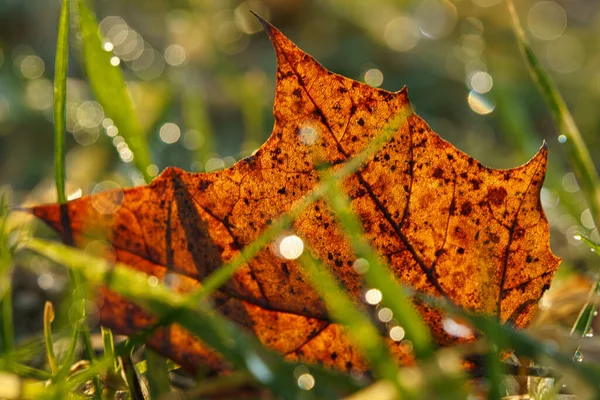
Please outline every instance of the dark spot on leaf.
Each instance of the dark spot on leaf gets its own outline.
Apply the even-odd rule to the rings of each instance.
[[[502,187],[493,187],[495,188],[490,188],[488,191],[488,200],[493,204],[497,206],[498,206],[502,205],[507,195],[507,190]]]
[[[466,216],[470,215],[472,211],[472,207],[471,203],[467,201],[468,202],[463,203],[461,207],[461,215]]]

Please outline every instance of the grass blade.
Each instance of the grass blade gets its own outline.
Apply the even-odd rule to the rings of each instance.
[[[528,42],[513,4],[511,0],[506,0],[512,21],[512,25],[521,52],[529,68],[531,74],[550,110],[560,134],[565,135],[567,139],[565,144],[570,163],[577,178],[593,218],[596,227],[600,227],[600,179],[588,149],[568,108],[556,85],[548,73],[540,63]]]
[[[54,152],[55,180],[59,202],[63,206],[67,201],[65,191],[65,178],[66,174],[65,163],[66,108],[66,92],[69,51],[69,16],[70,4],[69,0],[63,0],[60,14],[55,63],[54,92]],[[81,336],[90,361],[94,359],[90,335],[86,325],[82,325]],[[53,373],[58,373],[58,367],[52,349],[51,337],[46,336],[47,351],[50,364]],[[78,285],[81,279],[76,272],[71,272],[70,277],[76,294],[80,292]],[[75,349],[78,329],[77,323],[72,334],[73,340],[69,347]],[[70,229],[66,228],[63,240],[69,243],[71,242]],[[100,397],[101,389],[99,380],[95,378],[96,395]],[[64,216],[63,220],[66,226],[70,226],[65,209],[61,208],[61,212]],[[47,328],[49,332],[49,322]]]
[[[201,170],[205,170],[205,165],[211,153],[215,152],[215,140],[213,127],[212,127],[208,111],[208,106],[206,100],[203,95],[204,91],[202,85],[197,83],[186,74],[186,84],[183,89],[182,106],[183,119],[186,127],[189,131],[191,135],[194,135],[194,141],[198,142],[198,147],[195,151],[195,160],[201,163],[202,167]]]
[[[54,158],[55,180],[57,190],[58,200],[61,205],[67,202],[65,190],[65,179],[66,175],[65,166],[65,147],[66,125],[66,90],[67,74],[69,54],[69,14],[70,0],[63,0],[61,10],[58,29],[55,62],[54,91]]]
[[[54,320],[55,316],[53,307],[51,302],[47,301],[44,308],[44,322],[43,326],[47,358],[50,369],[53,375],[58,372],[58,366],[55,355],[53,347],[52,335],[51,328],[51,324]]]
[[[170,392],[171,388],[170,386],[169,371],[166,358],[150,349],[146,348],[145,352],[146,362],[146,372],[148,384],[151,396],[154,399],[158,399],[162,395]]]
[[[123,364],[123,368],[125,372],[126,381],[129,388],[129,394],[132,400],[145,400],[144,391],[140,379],[139,373],[131,359],[131,355],[123,355],[122,358]]]
[[[12,269],[11,254],[8,243],[8,233],[6,227],[6,223],[8,215],[9,192],[4,190],[0,190],[0,304],[0,309],[1,319],[0,319],[2,338],[1,342],[3,354],[7,354],[11,352],[15,349],[12,299]]]
[[[133,162],[146,181],[150,182],[152,178],[147,169],[152,164],[149,149],[139,121],[135,113],[133,104],[120,68],[111,64],[111,54],[103,49],[96,18],[88,7],[85,0],[77,0],[79,16],[79,28],[83,41],[83,51],[85,67],[91,87],[98,101],[103,108],[106,115],[112,119],[132,152],[134,156]]]
[[[416,357],[425,360],[433,355],[431,336],[428,329],[404,293],[405,289],[398,283],[388,267],[384,266],[376,252],[364,239],[364,234],[361,223],[351,209],[350,202],[346,195],[341,190],[337,182],[329,177],[324,177],[324,184],[329,187],[326,197],[327,201],[351,243],[357,257],[365,260],[368,266],[364,276],[369,287],[378,289],[382,292],[383,303],[391,309],[395,318],[399,321],[413,344]]]
[[[117,364],[115,354],[113,334],[111,329],[101,326],[101,332],[103,343],[104,356],[110,359],[114,360],[112,371],[115,372],[117,369]]]

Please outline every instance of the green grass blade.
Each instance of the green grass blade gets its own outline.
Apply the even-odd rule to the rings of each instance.
[[[167,359],[161,355],[147,348],[145,351],[146,361],[146,372],[151,398],[158,399],[162,395],[170,392],[171,388],[170,386],[169,371],[167,364]]]
[[[595,314],[598,309],[598,301],[600,293],[600,274],[597,273],[595,282],[591,288],[586,302],[582,308],[571,330],[571,335],[578,335],[582,338],[586,336],[591,330],[593,319],[594,321]],[[589,238],[582,234],[577,234],[576,237],[579,237],[591,250],[600,255],[600,245]]]
[[[311,284],[317,291],[326,304],[328,312],[334,320],[344,325],[348,331],[352,340],[367,358],[377,377],[388,381],[394,385],[399,392],[406,395],[406,391],[400,386],[398,378],[399,370],[397,364],[389,353],[377,329],[366,315],[357,309],[352,301],[327,270],[322,263],[311,255],[310,250],[306,249],[297,260],[307,273]]]
[[[75,351],[77,348],[77,340],[81,326],[83,321],[79,321],[75,323],[71,332],[71,337],[70,342],[64,357],[61,364],[60,368],[55,378],[54,382],[59,382],[64,379],[69,375],[71,368],[75,362]]]
[[[292,373],[297,365],[285,361],[278,355],[264,348],[258,339],[242,330],[236,325],[211,310],[206,303],[202,305],[187,302],[186,297],[169,289],[161,283],[155,286],[150,286],[146,275],[122,264],[110,265],[105,261],[64,245],[32,239],[23,246],[71,269],[81,271],[89,282],[98,285],[105,285],[108,289],[120,294],[138,304],[158,318],[177,310],[177,318],[175,322],[181,325],[224,356],[229,362],[241,369],[250,372],[256,380],[283,398],[297,397],[301,392]],[[346,390],[358,387],[349,383],[347,379],[340,379],[339,374],[315,367],[315,376],[317,380],[322,379],[324,383],[316,385],[313,389],[315,396],[338,397],[340,387]],[[280,376],[286,376],[290,379],[275,379],[274,371]]]
[[[516,36],[519,47],[528,66],[531,74],[549,108],[557,126],[559,133],[565,135],[567,139],[565,143],[569,161],[578,180],[596,226],[600,228],[600,179],[588,149],[568,108],[556,85],[548,73],[540,63],[528,42],[513,4],[511,0],[506,0],[512,21],[512,26]]]
[[[67,74],[69,54],[69,14],[70,0],[63,0],[61,10],[58,30],[55,63],[54,90],[54,158],[55,180],[59,203],[64,205],[67,201],[65,190],[65,181],[66,177],[65,164],[66,111],[66,96]]]
[[[1,317],[0,321],[2,334],[1,347],[3,354],[11,353],[15,348],[12,297],[12,258],[8,243],[8,235],[6,222],[8,217],[9,191],[1,189],[0,192],[0,309]]]
[[[111,118],[128,145],[134,156],[133,162],[148,183],[152,178],[147,169],[152,164],[147,142],[138,119],[135,113],[133,104],[120,68],[111,64],[111,54],[103,49],[96,18],[88,7],[85,0],[77,0],[79,16],[79,28],[83,41],[83,53],[86,72],[92,89],[98,101],[103,108],[106,115]]]
[[[31,367],[30,366],[5,359],[0,359],[0,371],[4,371],[11,372],[18,375],[22,378],[30,378],[44,381],[51,378],[51,374],[46,371]]]
[[[53,307],[51,302],[47,301],[45,304],[44,311],[43,326],[47,358],[50,369],[53,375],[58,372],[58,366],[55,355],[53,347],[52,333],[51,328],[51,324],[54,320],[55,316]]]
[[[600,255],[600,244],[592,240],[586,236],[580,233],[576,234],[576,238],[580,238],[592,251],[599,255]]]
[[[183,118],[186,127],[189,131],[187,134],[195,135],[194,140],[201,143],[195,151],[195,160],[201,163],[203,171],[210,154],[215,151],[215,144],[214,131],[210,120],[208,106],[203,95],[204,91],[202,85],[195,84],[193,80],[188,83],[186,78],[186,84],[183,90],[182,106]]]
[[[131,355],[123,355],[122,358],[126,381],[129,388],[129,394],[132,400],[145,400],[144,392],[142,386],[140,379],[139,373],[136,368],[134,363],[132,362]]]
[[[55,134],[54,141],[55,145],[54,152],[55,178],[59,202],[61,205],[67,202],[65,190],[65,147],[66,125],[66,97],[67,73],[69,53],[69,16],[70,4],[69,0],[63,0],[60,14],[55,63],[54,94],[54,128]],[[94,359],[91,344],[91,338],[86,326],[81,329],[81,337],[83,341],[90,360]],[[58,372],[58,367],[53,352],[51,352],[52,343],[47,344],[47,352],[51,368],[54,374]],[[75,292],[79,291],[77,286],[80,279],[75,273],[70,273],[71,282],[74,286]],[[73,341],[69,347],[75,349],[77,334],[77,327],[74,327]],[[95,379],[95,383],[97,395],[99,397],[101,387],[98,379]],[[66,240],[71,240],[67,233]],[[68,228],[65,232],[69,232]]]
[[[330,177],[323,177],[324,182],[329,188],[326,197],[327,202],[340,222],[346,235],[349,239],[357,257],[366,260],[368,268],[364,274],[365,279],[370,288],[376,288],[381,292],[384,304],[392,310],[394,318],[398,320],[413,344],[416,357],[422,359],[430,358],[433,354],[431,336],[428,329],[405,294],[405,288],[398,283],[388,267],[384,266],[377,253],[365,239],[365,235],[362,229],[362,225],[356,215],[352,212],[349,200],[339,187],[338,182]]]
[[[104,356],[114,360],[112,371],[116,371],[117,367],[117,362],[115,355],[114,340],[112,330],[101,325],[101,333],[103,342],[103,346]]]

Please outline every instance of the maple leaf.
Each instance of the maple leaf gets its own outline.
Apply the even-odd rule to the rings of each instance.
[[[545,145],[525,166],[507,170],[489,169],[439,137],[411,110],[406,88],[392,93],[331,73],[272,26],[265,25],[277,54],[277,79],[273,134],[256,153],[227,169],[210,173],[191,173],[169,167],[149,185],[83,197],[65,206],[74,243],[82,247],[96,238],[108,240],[118,261],[164,280],[181,292],[198,288],[204,278],[238,255],[241,249],[255,240],[268,225],[314,188],[319,180],[318,162],[338,166],[364,150],[399,113],[408,116],[390,140],[358,170],[341,183],[363,225],[366,236],[402,283],[428,295],[442,296],[471,311],[496,316],[502,322],[525,328],[532,319],[540,296],[549,286],[560,260],[550,252],[548,224],[538,199],[546,170],[547,152]],[[212,296],[217,310],[254,333],[264,344],[289,358],[317,362],[342,370],[367,369],[366,363],[349,341],[342,326],[331,321],[319,296],[306,280],[299,265],[267,247],[238,270],[232,279]],[[363,280],[353,267],[355,257],[334,215],[322,199],[305,209],[294,222],[293,229],[357,300],[363,291]],[[158,330],[147,343],[193,372],[203,365],[218,370],[226,367],[221,357],[176,325]],[[153,318],[119,296],[105,290],[100,313],[100,323],[130,335],[152,324]],[[436,341],[443,345],[458,340],[443,329],[441,311],[416,302]],[[64,232],[59,204],[34,207],[32,212],[59,232]],[[388,340],[397,361],[406,363],[412,358],[408,346]]]

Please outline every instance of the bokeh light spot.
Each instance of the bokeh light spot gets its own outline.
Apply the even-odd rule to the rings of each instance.
[[[353,264],[353,269],[359,274],[363,274],[367,272],[369,268],[369,263],[366,259],[362,258],[357,258]]]
[[[529,11],[527,19],[527,26],[531,33],[537,38],[543,40],[552,40],[557,38],[562,35],[567,25],[567,19],[565,10],[557,3],[553,1],[539,1],[533,5]]]
[[[365,299],[367,303],[371,305],[375,305],[379,304],[382,300],[382,294],[380,290],[376,289],[369,289],[365,294]]]
[[[282,257],[289,260],[293,260],[299,258],[304,250],[304,244],[301,238],[295,235],[291,235],[283,238],[279,245],[279,251]]]
[[[187,55],[185,50],[182,46],[175,44],[168,46],[165,50],[164,56],[166,61],[169,65],[176,66],[182,65],[186,60]]]
[[[476,91],[473,90],[469,92],[467,101],[471,109],[476,113],[481,115],[485,115],[490,113],[495,109],[495,104]]]
[[[306,373],[307,374],[302,374],[298,379],[298,385],[301,389],[306,390],[310,390],[314,387],[315,383],[315,381],[314,377],[310,374]]]
[[[383,78],[383,73],[378,69],[373,68],[366,71],[364,77],[365,82],[369,85],[373,87],[379,87],[383,82],[384,76]]]
[[[26,55],[22,60],[20,65],[20,69],[21,73],[25,78],[30,79],[36,79],[42,76],[44,72],[45,68],[45,64],[43,60],[39,57],[35,55]]]
[[[383,322],[387,322],[391,321],[393,317],[393,313],[391,309],[387,308],[381,308],[378,312],[378,319]]]
[[[92,195],[96,195],[102,193],[102,195],[92,196],[91,199],[92,206],[101,214],[112,214],[119,210],[123,203],[124,193],[120,185],[112,181],[105,181],[96,185],[92,191]]]
[[[565,34],[548,43],[547,52],[546,54],[549,66],[555,71],[561,73],[568,73],[578,71],[582,66],[586,55],[584,46],[580,40],[573,36]]]
[[[486,93],[490,91],[493,85],[493,80],[490,74],[486,72],[482,71],[478,71],[471,76],[470,84],[472,89],[477,92],[481,94]]]
[[[393,326],[389,331],[389,335],[392,340],[396,341],[400,341],[404,339],[405,335],[405,331],[402,327],[398,326]]]
[[[413,49],[417,44],[420,37],[420,33],[417,24],[410,18],[405,16],[401,16],[391,19],[386,25],[384,35],[384,39],[387,45],[392,49],[396,51],[403,52]]]
[[[318,130],[311,126],[306,126],[301,128],[300,127],[299,134],[300,140],[303,144],[308,146],[312,145],[317,141],[318,137]]]
[[[159,131],[159,135],[161,139],[164,143],[171,144],[177,142],[181,136],[181,132],[179,126],[174,123],[169,122],[162,125]]]
[[[472,330],[467,326],[463,324],[458,322],[451,318],[445,318],[442,322],[442,327],[449,335],[461,338],[470,338],[473,334]]]
[[[424,35],[430,38],[435,39],[443,38],[452,32],[457,22],[457,12],[455,7],[449,0],[425,0],[420,2],[416,9],[415,13],[419,28]]]

